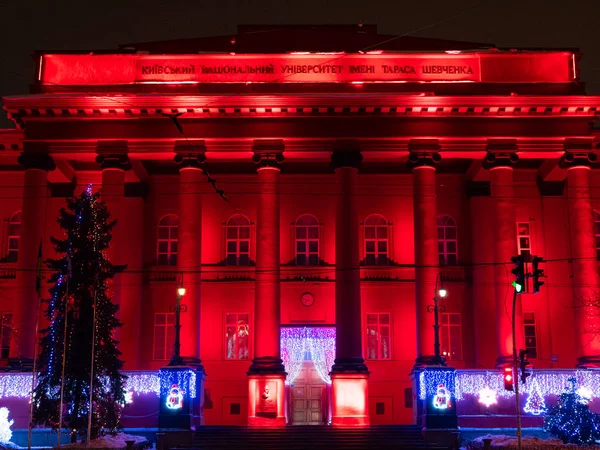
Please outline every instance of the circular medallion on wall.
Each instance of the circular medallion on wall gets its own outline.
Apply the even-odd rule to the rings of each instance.
[[[301,295],[301,302],[303,306],[308,307],[312,306],[314,302],[314,298],[313,294],[307,292]]]

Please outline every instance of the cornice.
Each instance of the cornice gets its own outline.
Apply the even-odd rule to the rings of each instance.
[[[183,118],[294,116],[344,116],[361,115],[374,116],[378,115],[436,117],[460,116],[473,117],[510,117],[514,118],[537,117],[594,117],[600,115],[600,96],[438,96],[416,95],[310,95],[258,95],[207,96],[161,95],[114,96],[49,94],[41,95],[13,96],[4,98],[4,107],[15,120],[82,119],[97,118],[110,119],[163,117],[163,114],[183,113]]]

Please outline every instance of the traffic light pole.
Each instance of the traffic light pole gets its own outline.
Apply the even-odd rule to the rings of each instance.
[[[521,412],[519,392],[519,363],[517,354],[516,333],[516,310],[517,290],[515,289],[513,294],[512,317],[512,330],[513,352],[513,371],[514,389],[516,401],[517,434],[518,444],[518,449],[522,450],[521,423]]]

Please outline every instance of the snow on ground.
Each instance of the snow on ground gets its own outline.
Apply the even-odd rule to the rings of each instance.
[[[118,433],[115,435],[108,435],[91,441],[89,445],[84,441],[73,444],[62,445],[61,448],[74,449],[85,448],[98,449],[102,448],[113,449],[124,449],[128,446],[125,441],[133,440],[135,447],[143,446],[148,443],[147,439],[141,436],[132,435],[123,433]]]
[[[543,439],[533,436],[522,436],[522,448],[527,450],[546,449],[599,449],[600,447],[594,446],[578,446],[574,444],[565,444],[559,439],[553,438]],[[466,447],[468,449],[483,449],[484,447],[483,439],[492,439],[491,448],[494,450],[509,448],[517,448],[518,444],[517,436],[497,435],[485,435],[476,438],[470,442]]]

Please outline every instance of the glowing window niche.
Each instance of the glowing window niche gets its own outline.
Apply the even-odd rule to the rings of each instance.
[[[248,218],[240,214],[235,214],[226,222],[226,264],[229,266],[248,266],[250,263],[250,222]]]
[[[225,358],[230,359],[245,360],[249,359],[249,314],[245,313],[227,313],[225,316]]]
[[[521,255],[530,255],[532,252],[530,228],[530,222],[517,222],[517,235],[518,253]]]
[[[160,220],[158,224],[157,255],[157,265],[166,266],[177,266],[178,240],[178,236],[179,218],[174,215],[167,215]]]
[[[536,324],[535,315],[533,312],[523,312],[524,327],[525,343],[527,352],[527,356],[532,359],[537,358],[537,328]]]
[[[600,262],[600,213],[597,211],[593,211],[594,227],[595,240],[596,244],[597,256],[597,258]]]
[[[175,322],[175,313],[155,313],[154,326],[154,337],[153,344],[154,342],[153,358],[156,360],[166,360],[170,359],[173,353],[174,346],[175,330],[174,326]]]
[[[378,214],[374,214],[366,217],[364,224],[364,245],[365,265],[370,266],[376,266],[389,265],[389,223],[384,217]]]
[[[366,351],[367,359],[372,360],[386,360],[391,358],[391,324],[390,313],[369,313],[366,317]]]
[[[11,335],[13,330],[12,323],[12,313],[5,312],[0,314],[0,325],[1,329],[0,336],[1,341],[0,352],[0,359],[8,359],[9,355],[10,347]]]
[[[442,356],[448,360],[462,360],[462,328],[461,313],[442,313],[440,318],[441,320],[441,346]]]
[[[18,257],[20,236],[21,220],[21,213],[20,211],[16,213],[9,219],[8,228],[7,252],[6,259],[7,262],[18,262]]]
[[[295,243],[296,265],[319,265],[319,241],[320,227],[316,218],[311,215],[302,215],[295,221]]]
[[[442,266],[454,266],[458,264],[458,253],[457,249],[458,245],[457,240],[457,229],[455,221],[448,215],[437,217],[438,243],[439,264]]]

